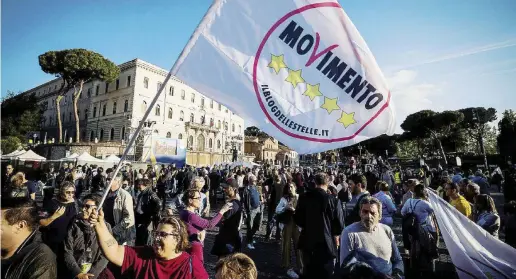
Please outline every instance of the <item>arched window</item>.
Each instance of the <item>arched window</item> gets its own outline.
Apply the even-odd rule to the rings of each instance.
[[[166,137],[167,138],[171,138],[171,132],[167,132]]]
[[[125,100],[124,103],[124,112],[128,112],[128,107],[129,103],[128,100]]]
[[[210,137],[209,142],[209,147],[210,149],[213,148],[213,141]]]
[[[190,122],[193,123],[194,123],[195,117],[194,119],[194,115],[192,112],[190,115]]]
[[[221,147],[221,141],[219,140],[217,140],[217,149],[220,149]]]
[[[228,130],[228,123],[226,122],[224,122],[224,128],[227,132]]]
[[[143,101],[141,107],[141,112],[144,113],[146,112],[147,108],[147,102],[145,101]]]
[[[156,116],[160,116],[160,105],[156,105],[155,110],[155,114]]]
[[[100,135],[98,140],[101,141],[103,140],[104,135],[104,131],[102,128],[100,131]]]
[[[180,121],[184,121],[184,112],[182,111],[180,111]]]
[[[112,113],[115,114],[116,114],[117,108],[117,102],[114,102],[113,105]]]
[[[90,140],[88,141],[93,142],[94,140],[94,131],[91,131],[90,134]]]
[[[174,88],[175,87],[171,86],[169,88],[169,94],[170,96],[174,96]]]
[[[121,132],[121,140],[125,140],[125,127],[122,127]]]
[[[169,108],[168,113],[168,118],[171,119],[172,119],[173,115],[173,111],[172,108]]]
[[[181,132],[178,136],[178,140],[179,138],[181,141],[182,137],[182,135]]]
[[[193,148],[193,137],[191,134],[188,138],[187,147],[189,148]]]
[[[203,135],[199,135],[197,139],[197,150],[202,151],[204,151],[205,147],[205,139]]]
[[[235,132],[235,124],[232,124],[232,132]]]
[[[115,132],[114,128],[111,128],[110,133],[110,141],[113,141],[114,140],[114,136]]]

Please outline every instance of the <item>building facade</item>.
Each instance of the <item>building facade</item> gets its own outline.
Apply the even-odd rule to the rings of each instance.
[[[285,146],[279,144],[277,140],[271,137],[245,137],[245,153],[255,154],[255,161],[259,163],[265,164],[287,166],[299,166],[299,158],[298,153]]]
[[[145,122],[144,136],[140,143],[143,149],[138,152],[138,145],[130,152],[136,160],[147,156],[153,138],[168,138],[179,139],[182,145],[187,148],[187,163],[199,166],[231,161],[233,147],[241,158],[244,154],[244,120],[224,106],[194,90],[173,76],[165,85],[162,93]],[[119,76],[114,82],[108,83],[95,81],[85,84],[78,105],[80,124],[80,136],[82,141],[99,142],[117,142],[125,143],[135,131],[159,89],[163,84],[168,73],[166,70],[139,59],[135,59],[119,65],[121,71]],[[46,139],[57,138],[56,99],[61,80],[56,79],[28,91],[36,94],[45,108],[41,129],[41,137]],[[73,114],[72,92],[66,92],[60,106],[63,123],[63,135],[67,142],[75,135],[75,122]]]

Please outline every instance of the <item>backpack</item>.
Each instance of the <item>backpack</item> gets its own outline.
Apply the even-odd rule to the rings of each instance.
[[[419,229],[419,223],[415,214],[414,211],[417,205],[421,200],[418,200],[412,207],[411,211],[404,216],[403,215],[402,222],[402,231],[413,237],[416,237],[418,233]]]
[[[260,207],[260,195],[255,187],[249,187],[247,194],[248,194],[250,209],[252,210],[256,209]]]

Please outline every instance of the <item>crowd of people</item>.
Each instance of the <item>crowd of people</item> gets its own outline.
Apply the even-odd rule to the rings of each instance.
[[[513,167],[504,177],[499,171],[486,175],[480,171],[468,176],[459,168],[451,170],[431,169],[426,166],[417,169],[403,168],[385,163],[363,166],[351,159],[346,164],[332,168],[289,167],[233,168],[218,166],[212,168],[176,167],[172,165],[137,170],[128,165],[115,175],[114,168],[105,169],[96,166],[64,164],[57,170],[52,167],[42,176],[42,184],[27,180],[22,172],[15,173],[12,165],[7,165],[2,176],[2,278],[76,278],[83,279],[108,278],[208,278],[203,251],[208,251],[219,259],[215,267],[215,278],[257,278],[258,274],[254,261],[242,252],[259,248],[257,235],[265,224],[265,241],[276,242],[282,257],[281,265],[289,278],[403,278],[410,273],[422,278],[434,272],[434,261],[438,258],[439,226],[428,196],[431,190],[496,238],[504,228],[505,242],[516,248],[516,172]],[[490,194],[494,189],[504,191],[506,200],[503,221]],[[400,216],[403,236],[403,245],[400,252],[392,228],[396,218]],[[219,227],[212,246],[205,249],[206,230]],[[42,200],[35,199],[37,191],[42,191]],[[105,201],[101,206],[102,193],[108,191]],[[245,225],[245,238],[241,231]]]

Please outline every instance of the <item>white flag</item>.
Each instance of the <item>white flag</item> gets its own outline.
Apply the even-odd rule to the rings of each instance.
[[[471,221],[445,201],[431,191],[428,191],[431,205],[434,210],[441,233],[458,274],[461,279],[479,278],[495,279],[493,278],[501,279],[516,278],[516,249],[515,249],[495,238],[483,229]]]
[[[172,70],[173,74],[198,91],[224,104],[244,118],[247,124],[257,126],[267,133],[300,153],[313,153],[350,145],[385,133],[392,134],[395,128],[395,118],[391,95],[384,78],[371,52],[355,27],[337,1],[295,0],[216,0],[212,5],[192,36]]]

